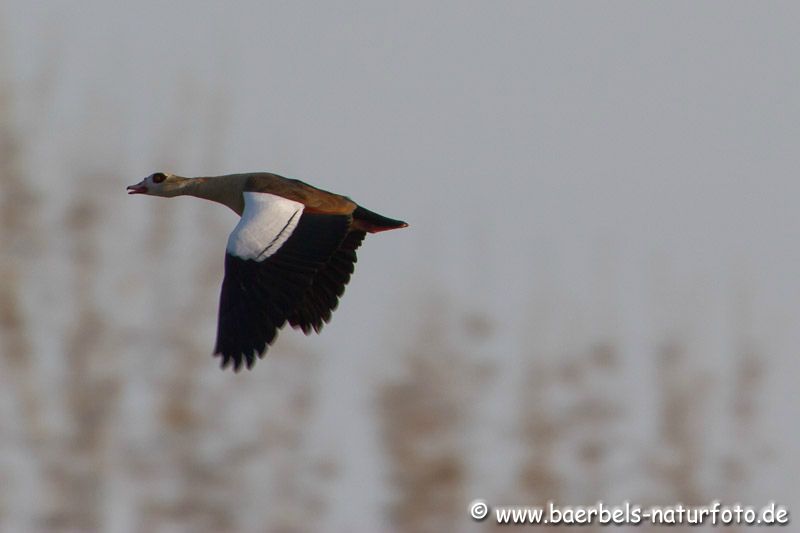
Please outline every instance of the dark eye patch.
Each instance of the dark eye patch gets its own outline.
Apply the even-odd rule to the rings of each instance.
[[[162,182],[166,179],[166,175],[163,173],[153,173],[152,178],[153,182],[158,184]]]

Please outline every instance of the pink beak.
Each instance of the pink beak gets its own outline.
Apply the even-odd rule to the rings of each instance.
[[[128,194],[145,194],[149,191],[143,181],[135,185],[132,185],[127,187]]]

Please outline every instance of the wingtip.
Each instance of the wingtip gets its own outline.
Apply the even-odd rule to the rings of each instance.
[[[243,369],[252,370],[258,359],[263,359],[268,349],[268,345],[262,351],[254,350],[250,356],[245,353],[236,353],[230,354],[220,351],[216,351],[211,355],[220,359],[220,369],[224,371],[230,368],[234,373],[238,373]]]

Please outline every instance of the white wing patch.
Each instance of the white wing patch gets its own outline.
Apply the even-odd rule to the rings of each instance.
[[[248,260],[263,261],[276,252],[286,241],[295,229],[303,212],[304,204],[268,193],[250,192],[244,192],[245,208],[240,221],[229,237],[227,247],[227,252],[242,259]]]

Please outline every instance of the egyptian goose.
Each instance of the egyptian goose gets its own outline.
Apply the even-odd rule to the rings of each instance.
[[[277,332],[286,322],[308,334],[313,330],[318,333],[331,316],[354,270],[356,251],[366,234],[406,227],[406,222],[387,218],[361,207],[347,197],[321,190],[298,180],[285,178],[271,173],[253,173],[191,178],[158,172],[127,188],[129,193],[165,197],[187,195],[222,203],[242,217],[228,239],[220,301],[215,356],[221,356],[221,368],[231,364],[236,372],[244,365],[249,369],[254,365],[256,354],[260,359],[276,337]]]

